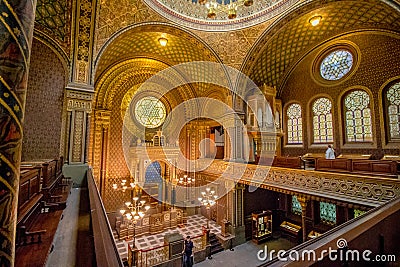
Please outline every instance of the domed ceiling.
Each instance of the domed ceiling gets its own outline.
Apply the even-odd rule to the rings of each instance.
[[[229,31],[249,27],[265,21],[283,12],[292,6],[297,2],[301,2],[297,0],[211,0],[145,0],[143,1],[162,16],[179,24],[194,29],[209,31]],[[208,16],[211,7],[214,7],[215,17],[210,19]],[[228,18],[231,7],[234,8],[236,14]]]

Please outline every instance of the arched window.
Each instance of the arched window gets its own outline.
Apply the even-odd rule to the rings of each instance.
[[[323,223],[332,225],[336,224],[336,205],[330,203],[320,202],[320,218]]]
[[[302,142],[302,117],[301,106],[298,104],[292,104],[288,107],[287,112],[287,129],[288,143],[293,144],[301,144]]]
[[[301,215],[302,211],[301,205],[297,198],[297,196],[292,196],[292,213],[299,215]]]
[[[370,99],[369,95],[365,91],[359,90],[354,90],[347,94],[344,99],[345,128],[347,142],[372,142],[372,124],[370,104]]]
[[[331,101],[327,98],[319,98],[314,101],[312,106],[313,118],[313,131],[314,143],[326,143],[333,142],[333,134],[332,111],[332,105]]]
[[[384,98],[386,101],[386,109],[388,121],[388,135],[391,141],[392,140],[397,139],[398,142],[400,139],[400,82],[398,82],[393,85],[387,90],[385,95]]]

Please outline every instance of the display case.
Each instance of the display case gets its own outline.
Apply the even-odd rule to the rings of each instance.
[[[272,236],[272,212],[270,211],[264,211],[261,213],[253,213],[252,216],[252,240],[257,244],[258,244],[264,241]]]
[[[280,229],[283,237],[287,237],[293,241],[296,242],[300,242],[302,237],[301,234],[302,234],[301,230],[302,230],[301,226],[285,221],[283,221],[280,226]]]

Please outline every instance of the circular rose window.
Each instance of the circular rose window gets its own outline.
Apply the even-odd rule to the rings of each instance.
[[[346,75],[351,69],[353,65],[353,55],[349,51],[345,50],[335,50],[326,56],[322,61],[320,67],[320,73],[322,78],[329,81],[335,81],[340,79]]]
[[[166,117],[166,109],[163,103],[158,99],[154,97],[144,97],[137,102],[135,106],[135,118],[144,126],[150,128],[155,128],[160,126],[164,121]]]

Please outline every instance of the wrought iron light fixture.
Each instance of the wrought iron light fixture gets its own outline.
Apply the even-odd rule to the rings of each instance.
[[[207,229],[209,229],[209,221],[211,217],[211,207],[215,205],[218,197],[219,196],[215,195],[215,190],[213,190],[210,188],[206,188],[206,192],[201,192],[202,197],[199,197],[198,199],[202,206],[203,205],[207,209],[209,218],[208,217],[207,224]]]

